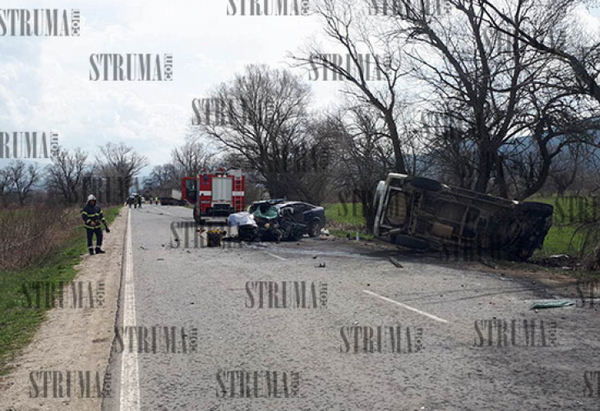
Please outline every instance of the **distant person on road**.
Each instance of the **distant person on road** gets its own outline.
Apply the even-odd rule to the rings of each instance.
[[[87,200],[87,204],[81,212],[87,234],[87,241],[89,253],[90,255],[94,255],[94,251],[97,254],[103,254],[106,252],[101,249],[103,238],[103,236],[101,224],[104,224],[107,233],[111,232],[110,231],[101,209],[96,203],[96,197],[90,193]],[[95,250],[93,244],[93,240],[94,234],[96,237],[96,245]]]
[[[130,209],[132,207],[134,200],[132,196],[130,196],[129,198],[128,196],[127,203]]]
[[[137,201],[139,208],[142,208],[142,196],[138,195],[137,200]]]

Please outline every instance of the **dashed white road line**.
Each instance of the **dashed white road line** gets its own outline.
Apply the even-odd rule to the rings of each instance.
[[[433,320],[444,323],[448,323],[448,321],[436,316],[417,309],[413,307],[407,305],[388,298],[367,290],[362,291],[368,294],[379,298],[383,300],[397,305],[409,310],[425,316]]]
[[[286,261],[287,259],[276,255],[269,252],[265,252],[267,255],[268,253],[268,255],[283,261]]]
[[[124,349],[122,355],[121,364],[120,411],[140,411],[140,395],[137,339],[133,338],[130,343],[133,345],[130,350]],[[127,222],[127,231],[125,245],[125,260],[124,264],[125,272],[124,296],[123,327],[136,327],[136,319],[134,284],[132,250],[131,227],[131,213],[128,213]]]

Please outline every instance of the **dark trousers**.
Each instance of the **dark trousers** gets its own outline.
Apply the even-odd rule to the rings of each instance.
[[[94,233],[96,236],[96,247],[98,248],[102,246],[103,234],[102,229],[100,228],[90,229],[86,228],[87,234],[87,239],[88,249],[90,249],[94,248],[93,245],[93,239]]]

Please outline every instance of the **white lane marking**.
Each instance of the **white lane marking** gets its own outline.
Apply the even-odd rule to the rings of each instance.
[[[131,342],[130,351],[126,349],[123,350],[121,362],[122,365],[121,370],[120,411],[140,411],[140,396],[139,375],[137,351],[137,339],[133,338]],[[133,268],[132,253],[131,224],[131,213],[128,213],[125,256],[124,312],[123,317],[123,327],[136,327],[136,321]]]
[[[286,258],[281,257],[276,255],[269,252],[264,252],[267,254],[273,257],[281,260],[286,261]]]
[[[439,317],[422,311],[404,304],[388,298],[367,290],[362,291],[366,293],[377,297],[383,300],[400,306],[406,309],[417,313],[425,316],[436,321],[444,323],[448,323],[448,321]]]

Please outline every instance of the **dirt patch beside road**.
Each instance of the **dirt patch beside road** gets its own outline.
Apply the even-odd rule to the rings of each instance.
[[[103,389],[107,395],[114,395],[115,390],[110,388],[111,376],[106,373],[111,346],[114,335],[114,327],[118,304],[118,295],[120,286],[123,245],[128,210],[124,209],[122,213],[113,223],[110,234],[106,235],[104,247],[106,254],[85,257],[78,268],[79,272],[73,283],[77,286],[67,286],[64,291],[64,304],[49,311],[46,320],[36,334],[33,342],[12,361],[13,372],[0,381],[0,411],[11,410],[21,411],[70,409],[79,411],[100,410]]]

